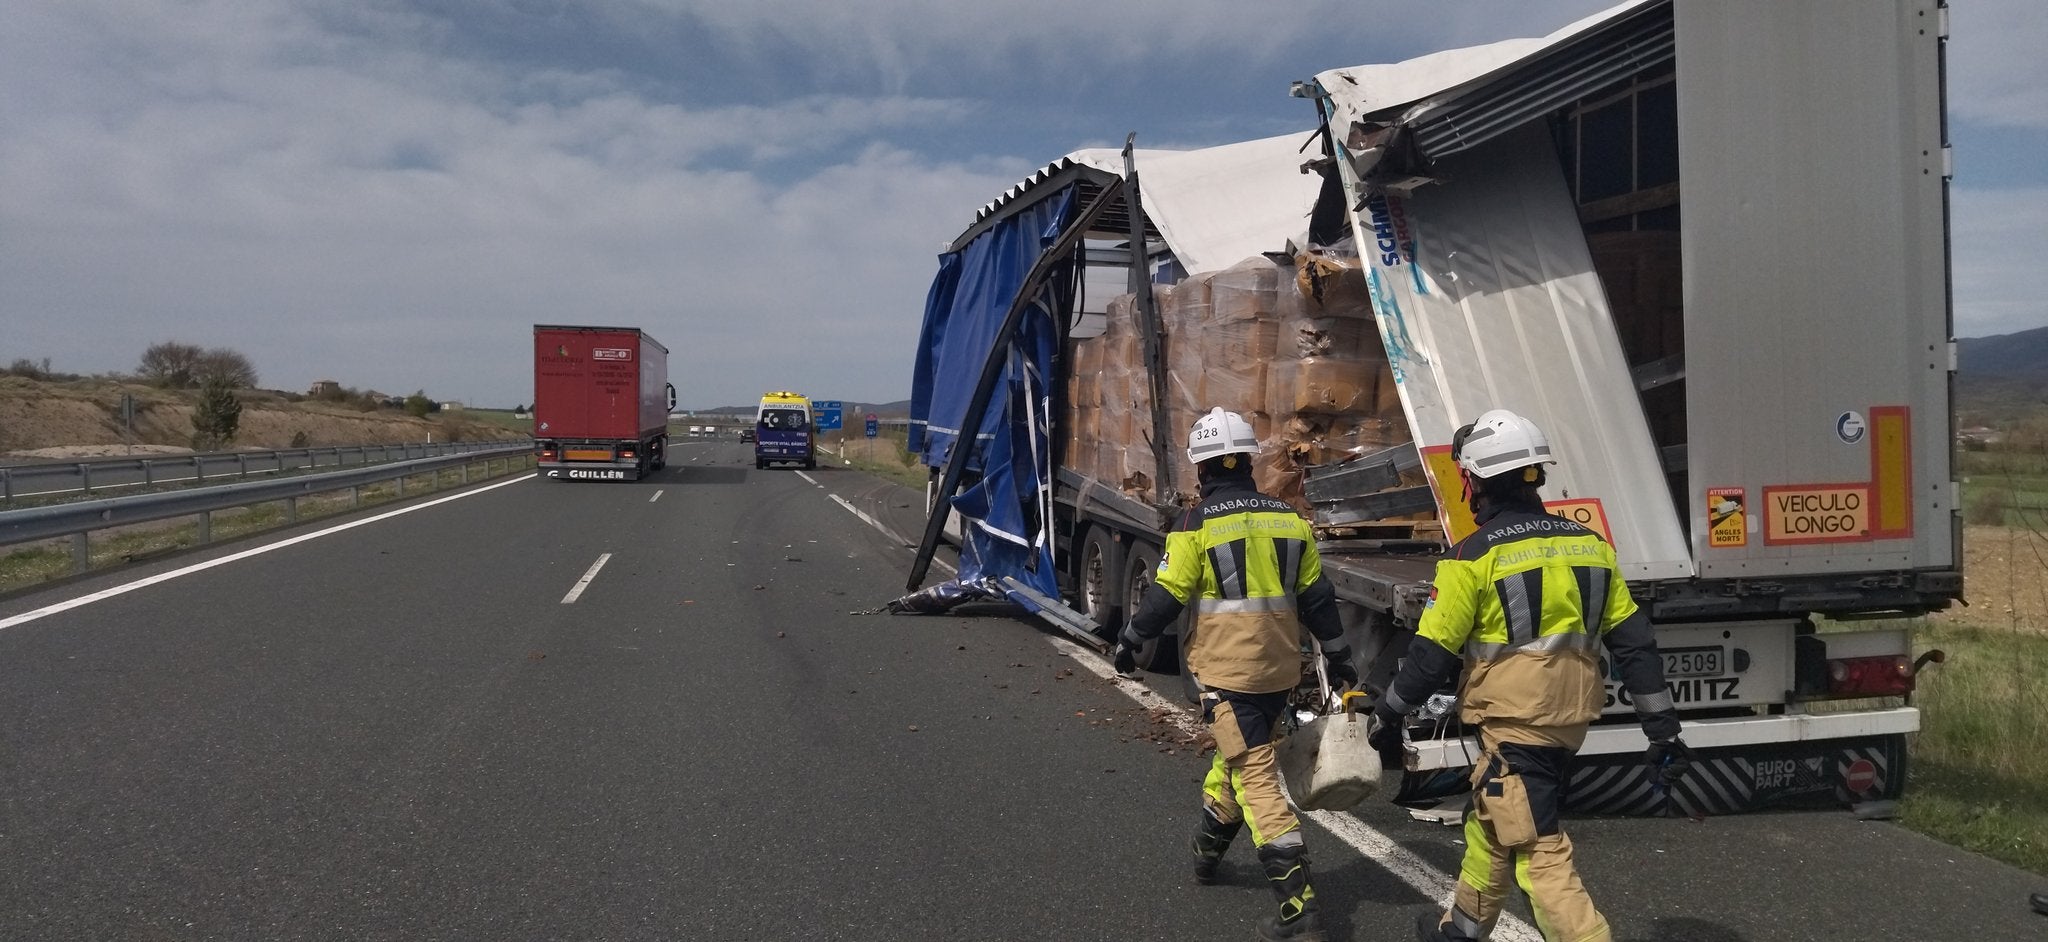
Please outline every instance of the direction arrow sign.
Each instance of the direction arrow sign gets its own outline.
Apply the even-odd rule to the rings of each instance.
[[[829,401],[818,401],[813,404],[814,420],[815,429],[819,431],[837,430],[843,428],[842,417],[842,402],[835,400]]]

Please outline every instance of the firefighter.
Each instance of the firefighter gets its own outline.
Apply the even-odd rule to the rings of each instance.
[[[1221,859],[1238,832],[1246,826],[1269,884],[1279,900],[1279,911],[1259,921],[1258,936],[1270,940],[1323,940],[1300,823],[1281,789],[1274,746],[1275,730],[1303,673],[1302,625],[1320,640],[1332,683],[1354,685],[1359,681],[1344,640],[1333,587],[1324,576],[1311,527],[1289,503],[1263,495],[1254,486],[1251,463],[1259,448],[1253,428],[1241,416],[1217,407],[1197,420],[1189,432],[1187,456],[1197,469],[1201,500],[1171,531],[1154,581],[1118,640],[1115,668],[1126,675],[1135,669],[1137,648],[1159,637],[1190,605],[1195,609],[1190,638],[1184,638],[1187,665],[1202,691],[1200,705],[1218,747],[1203,786],[1202,809],[1193,842],[1195,880],[1214,883]]]
[[[1451,909],[1421,914],[1417,935],[1425,942],[1465,942],[1488,937],[1513,882],[1529,897],[1539,929],[1550,942],[1608,942],[1612,934],[1575,874],[1571,843],[1560,825],[1561,793],[1568,781],[1570,763],[1605,701],[1597,649],[1603,644],[1619,670],[1650,744],[1646,758],[1659,788],[1674,784],[1691,764],[1647,616],[1634,604],[1606,540],[1575,522],[1546,513],[1538,492],[1554,459],[1546,436],[1532,421],[1506,410],[1491,410],[1456,432],[1451,452],[1478,527],[1439,561],[1431,593],[1400,671],[1375,707],[1374,745],[1385,751],[1400,749],[1404,717],[1464,668],[1459,717],[1481,742],[1464,823],[1467,846]]]

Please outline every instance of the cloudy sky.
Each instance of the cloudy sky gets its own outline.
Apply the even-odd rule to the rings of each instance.
[[[1287,96],[1288,83],[1322,70],[1550,31],[1610,4],[1603,0],[1297,1],[1286,6],[1233,0],[1043,0],[1027,3],[877,0],[10,0],[0,31],[0,363],[24,356],[79,373],[131,371],[145,346],[163,339],[238,349],[254,360],[266,387],[301,390],[317,379],[501,406],[530,400],[530,324],[593,323],[641,326],[667,343],[683,403],[699,407],[747,402],[765,388],[797,387],[818,397],[879,402],[907,397],[910,353],[938,247],[971,221],[973,210],[1032,169],[1076,147],[1118,145],[1129,130],[1148,148],[1211,146],[1309,128],[1313,106]],[[2048,325],[2048,32],[2033,0],[1955,0],[1951,62],[1958,334],[1978,336]]]

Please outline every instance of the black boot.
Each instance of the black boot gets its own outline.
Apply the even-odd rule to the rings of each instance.
[[[1206,806],[1193,838],[1192,846],[1194,857],[1194,875],[1197,882],[1206,885],[1214,884],[1222,858],[1244,824],[1241,820],[1227,823],[1219,820]]]
[[[1453,914],[1448,914],[1434,910],[1429,910],[1418,915],[1416,930],[1418,941],[1423,942],[1474,942],[1473,937],[1465,934],[1459,928]],[[1465,916],[1467,924],[1472,924],[1471,917]],[[1447,916],[1453,916],[1452,921],[1447,921]]]
[[[1259,849],[1258,856],[1270,885],[1279,901],[1279,913],[1261,919],[1257,926],[1258,937],[1269,942],[1326,942],[1317,918],[1317,905],[1310,879],[1309,861],[1303,844],[1293,844],[1286,846],[1267,846]]]

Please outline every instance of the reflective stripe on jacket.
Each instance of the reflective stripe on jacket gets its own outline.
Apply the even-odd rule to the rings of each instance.
[[[1194,637],[1187,650],[1188,665],[1203,686],[1248,693],[1268,693],[1293,688],[1301,678],[1301,622],[1296,599],[1322,581],[1321,564],[1310,525],[1290,504],[1260,494],[1248,485],[1209,488],[1200,507],[1188,513],[1168,537],[1155,582],[1182,604],[1194,607]],[[1342,634],[1333,617],[1330,634]]]
[[[1584,725],[1600,715],[1605,691],[1597,664],[1602,637],[1637,612],[1610,547],[1599,535],[1577,523],[1530,508],[1515,508],[1491,516],[1438,563],[1431,597],[1418,624],[1417,636],[1465,658],[1466,669],[1460,715],[1468,724],[1492,720],[1546,727]]]

